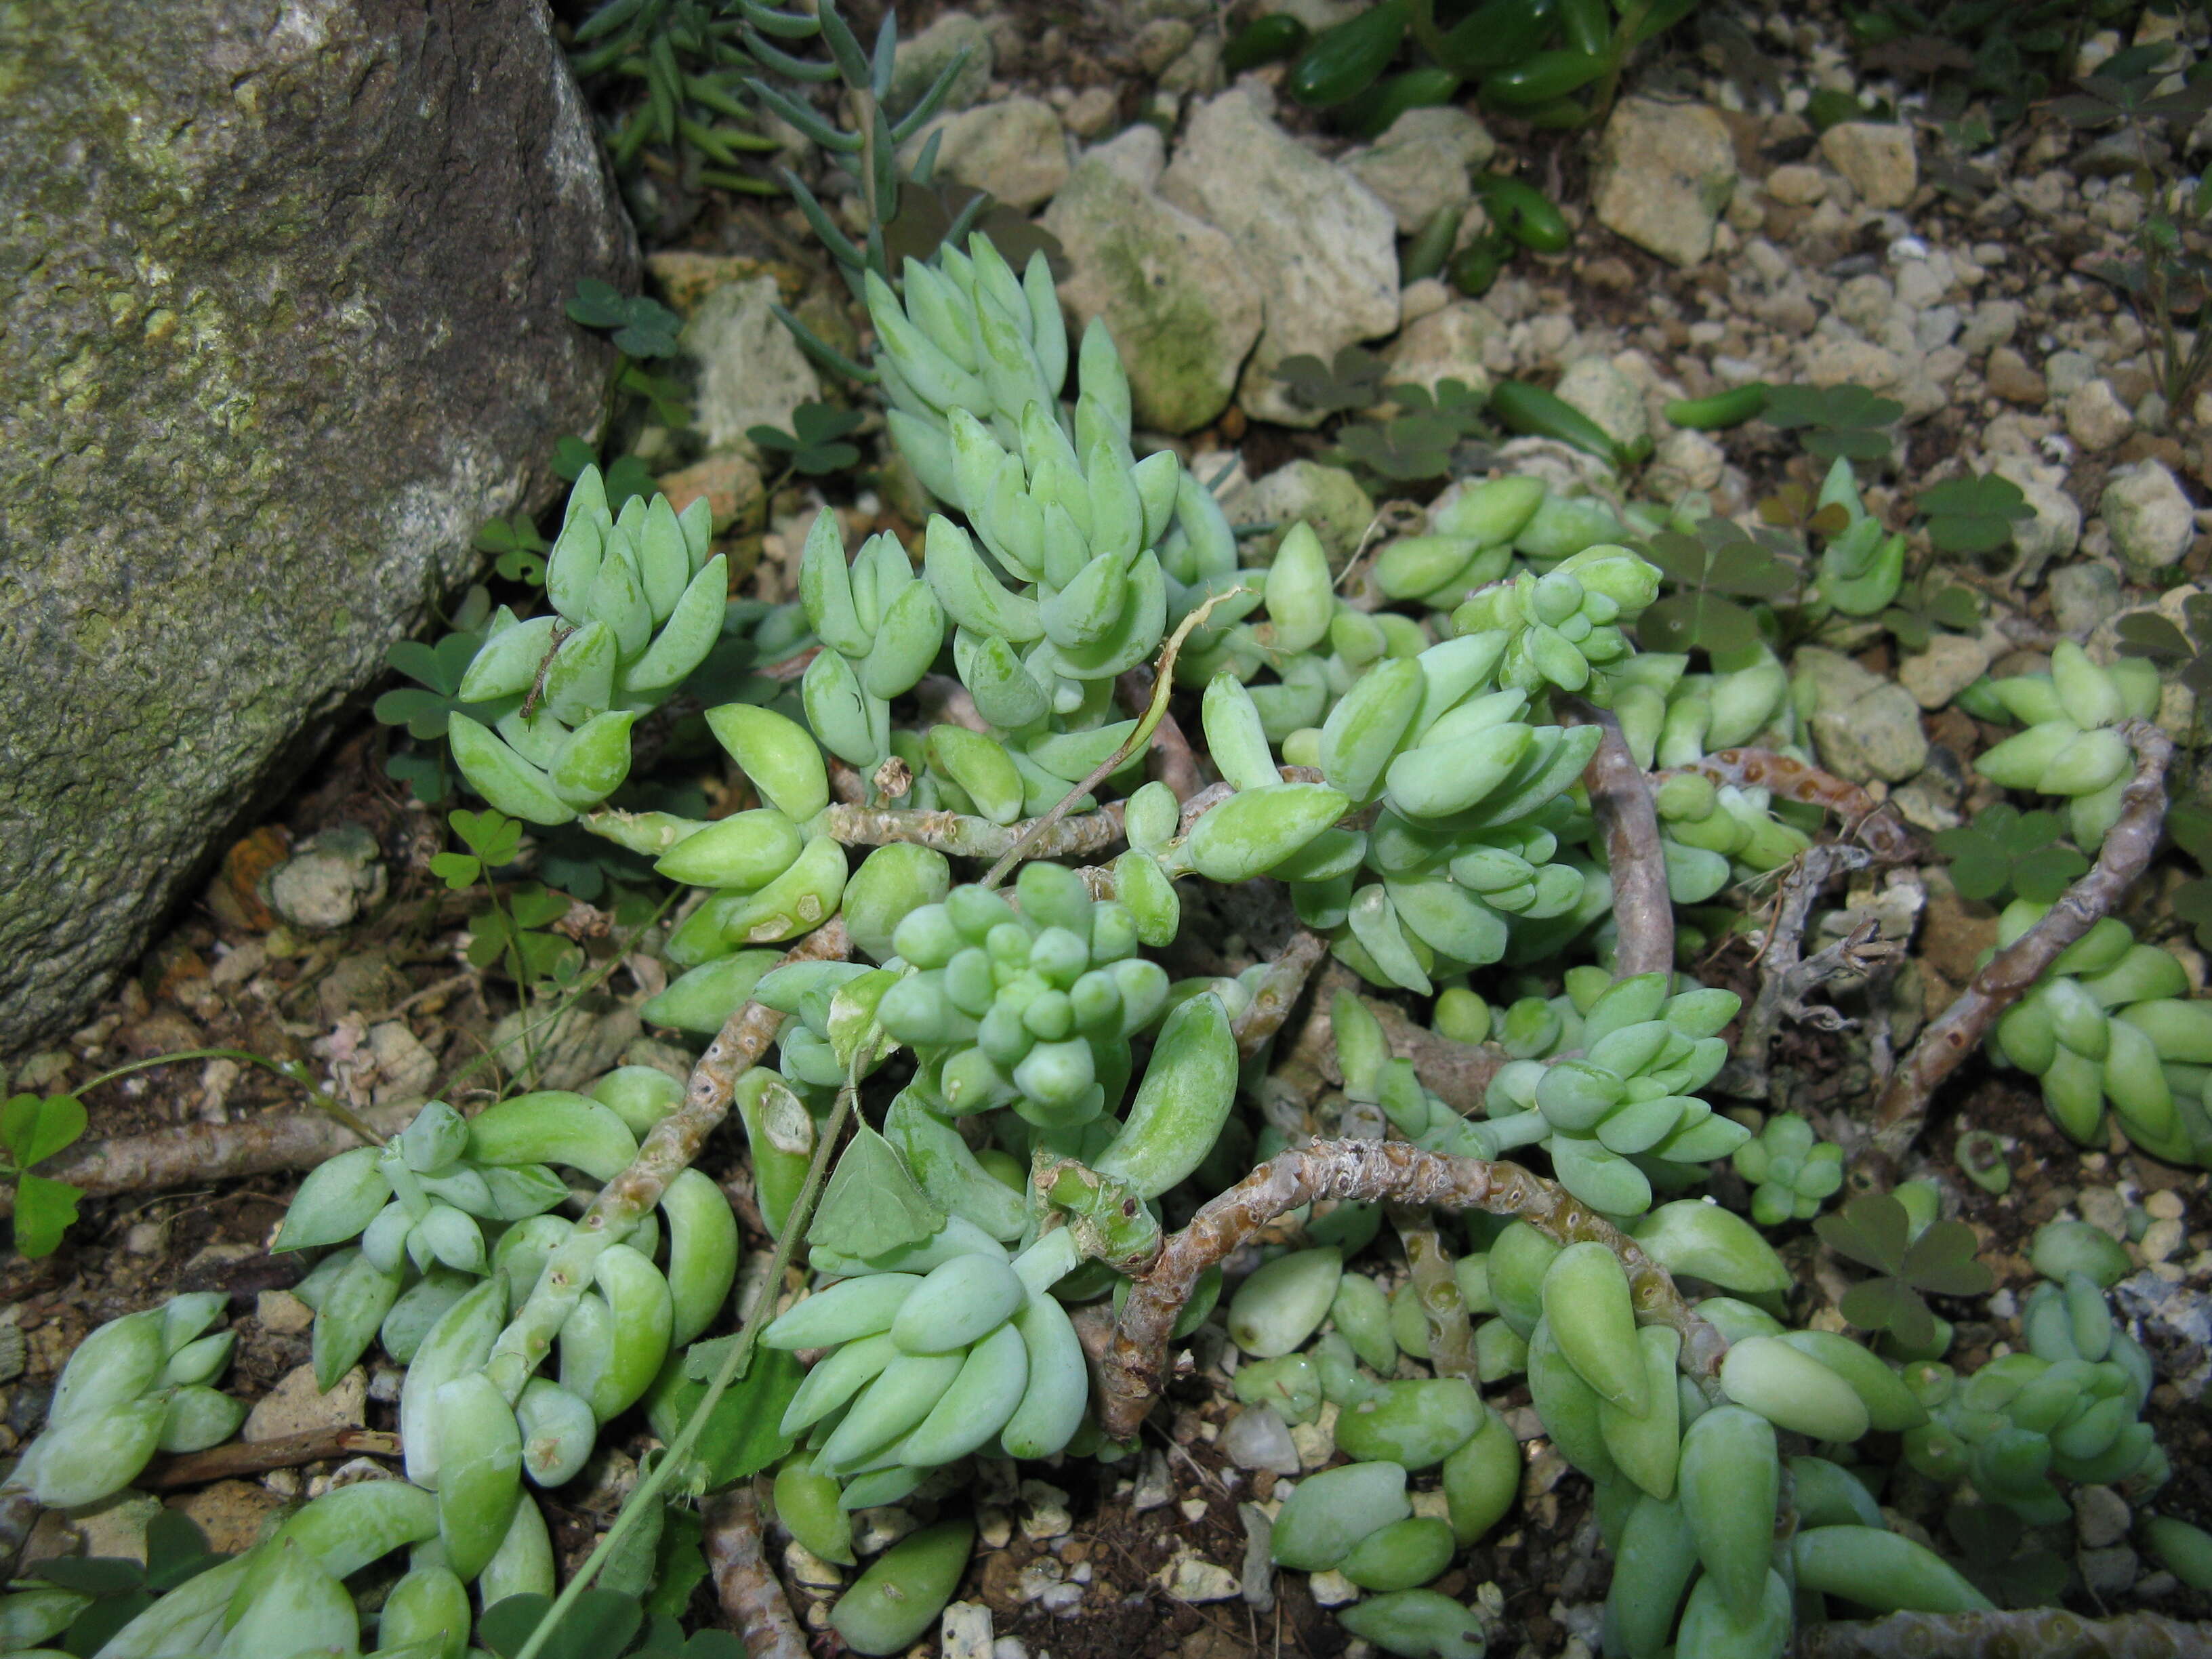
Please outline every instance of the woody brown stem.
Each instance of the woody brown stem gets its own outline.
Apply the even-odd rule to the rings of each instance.
[[[1715,1374],[1728,1345],[1718,1331],[1691,1310],[1668,1274],[1632,1240],[1554,1184],[1514,1164],[1451,1157],[1399,1142],[1323,1141],[1285,1151],[1200,1209],[1185,1228],[1167,1238],[1153,1262],[1137,1275],[1100,1368],[1101,1421],[1110,1438],[1124,1439],[1135,1433],[1166,1376],[1168,1334],[1201,1273],[1221,1261],[1269,1221],[1301,1205],[1328,1200],[1476,1209],[1524,1219],[1559,1243],[1592,1240],[1603,1243],[1620,1259],[1641,1320],[1669,1325],[1684,1338],[1680,1364],[1694,1378]]]
[[[1278,1032],[1298,999],[1315,967],[1326,953],[1327,942],[1310,930],[1301,928],[1274,961],[1248,1007],[1232,1026],[1240,1059],[1250,1059]]]
[[[2119,728],[2135,751],[2137,771],[2124,793],[2121,815],[2106,836],[2094,867],[2067,890],[2041,920],[1987,963],[1952,1004],[1926,1027],[1880,1097],[1871,1143],[1855,1175],[1878,1182],[1917,1139],[1936,1090],[1984,1037],[1997,1018],[2028,991],[2063,951],[2115,909],[2130,887],[2148,866],[2161,836],[2166,805],[2165,778],[2173,751],[2172,739],[2148,721],[2131,720]]]
[[[1583,781],[1606,839],[1607,859],[1612,883],[1616,933],[1615,973],[1624,978],[1650,972],[1671,972],[1674,963],[1674,914],[1662,841],[1649,785],[1628,747],[1616,719],[1608,712],[1569,698],[1562,705],[1564,717],[1574,724],[1595,724],[1603,730],[1600,744],[1583,773]]]
[[[2185,1622],[2139,1611],[2100,1621],[2061,1608],[2032,1608],[1947,1614],[1900,1612],[1876,1620],[1834,1622],[1800,1631],[1799,1659],[2012,1659],[2013,1656],[2033,1655],[2036,1659],[2183,1659],[2212,1651],[2212,1623]]]
[[[765,1557],[760,1505],[749,1480],[709,1499],[702,1510],[705,1550],[723,1613],[740,1635],[750,1659],[810,1659],[808,1646],[781,1583]]]

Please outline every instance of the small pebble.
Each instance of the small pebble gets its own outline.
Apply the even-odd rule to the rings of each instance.
[[[1177,1507],[1187,1521],[1195,1523],[1204,1519],[1208,1511],[1208,1505],[1203,1498],[1192,1498],[1182,1501]]]
[[[1337,1571],[1332,1570],[1309,1576],[1309,1589],[1316,1604],[1327,1608],[1346,1605],[1358,1600],[1361,1593],[1358,1587]]]
[[[2077,1538],[2086,1549],[2103,1549],[2120,1542],[2128,1534],[2133,1518],[2128,1504],[2109,1486],[2091,1486],[2081,1488],[2075,1497],[2074,1506]]]
[[[1304,1466],[1297,1435],[1272,1406],[1260,1406],[1242,1410],[1231,1420],[1222,1440],[1222,1448],[1232,1462],[1243,1468],[1271,1470],[1280,1474],[1295,1474]],[[1167,1502],[1164,1468],[1158,1503]]]
[[[1169,1595],[1190,1604],[1233,1600],[1243,1594],[1240,1577],[1227,1568],[1187,1552],[1177,1556],[1152,1576]]]
[[[945,1607],[940,1625],[940,1649],[942,1659],[993,1659],[994,1644],[993,1613],[988,1607],[981,1602],[954,1601]]]
[[[1062,1536],[1072,1530],[1072,1516],[1068,1508],[1068,1493],[1042,1480],[1025,1480],[1020,1485],[1020,1497],[1025,1510],[1020,1523],[1024,1535],[1033,1541],[1042,1541]]]
[[[2183,1224],[2179,1219],[2164,1218],[2152,1223],[2143,1234],[2139,1247],[2145,1260],[2150,1262],[2164,1262],[2179,1253],[2185,1243]]]
[[[2185,1206],[2179,1194],[2171,1190],[2160,1190],[2151,1194],[2144,1199],[2143,1206],[2148,1214],[2157,1220],[2182,1219],[2185,1214]]]
[[[826,1589],[840,1588],[843,1581],[839,1567],[821,1559],[795,1540],[785,1547],[783,1560],[785,1573],[788,1578],[804,1587]]]

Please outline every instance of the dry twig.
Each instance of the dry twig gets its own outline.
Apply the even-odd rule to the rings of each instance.
[[[2063,893],[2042,920],[1985,964],[1952,1005],[1928,1025],[1888,1081],[1878,1103],[1872,1139],[1861,1171],[1876,1181],[1916,1140],[1936,1089],[1983,1039],[1998,1017],[2028,991],[2059,954],[2116,908],[2130,885],[2146,870],[2160,839],[2166,805],[2165,777],[2174,749],[2172,738],[2148,721],[2131,720],[2119,728],[2136,754],[2136,773],[2124,792],[2122,814],[2106,838],[2094,866]]]
[[[392,1459],[401,1455],[397,1435],[350,1425],[313,1429],[262,1441],[230,1443],[195,1453],[155,1457],[132,1484],[156,1492],[191,1487],[227,1479],[250,1477],[314,1462],[358,1455]]]
[[[2100,1621],[2060,1608],[2036,1607],[2019,1610],[1948,1614],[1901,1613],[1865,1622],[1837,1622],[1801,1630],[1797,1650],[1800,1659],[2014,1659],[2014,1656],[2033,1656],[2033,1659],[2188,1659],[2212,1651],[2212,1624],[2180,1621],[2147,1613],[2133,1613]]]
[[[1490,1044],[1470,1044],[1451,1039],[1414,1022],[1396,1002],[1370,1000],[1367,1005],[1381,1023],[1394,1057],[1411,1060],[1424,1085],[1462,1115],[1480,1109],[1492,1079],[1509,1058],[1503,1050]]]
[[[1674,915],[1662,842],[1650,788],[1612,714],[1573,699],[1563,700],[1564,716],[1572,723],[1600,725],[1605,734],[1583,774],[1583,781],[1606,837],[1607,860],[1613,886],[1618,976],[1627,977],[1648,972],[1671,972],[1674,964]]]
[[[1861,868],[1872,860],[1867,853],[1838,842],[1812,846],[1785,870],[1759,957],[1761,987],[1745,1016],[1730,1072],[1722,1086],[1729,1093],[1752,1097],[1767,1097],[1771,1046],[1785,1018],[1832,1030],[1847,1029],[1852,1023],[1829,1005],[1808,1005],[1807,995],[1829,980],[1863,972],[1897,954],[1898,946],[1878,939],[1878,927],[1870,918],[1860,921],[1847,937],[1805,960],[1802,957],[1803,935],[1820,893],[1835,875]]]
[[[1893,809],[1862,787],[1792,757],[1765,750],[1731,748],[1676,770],[1695,773],[1715,783],[1767,789],[1773,795],[1790,801],[1820,806],[1843,819],[1846,834],[1863,841],[1879,861],[1888,864],[1911,861],[1917,853],[1916,836],[1892,815]],[[1668,775],[1655,775],[1655,781]]]
[[[1179,803],[1188,799],[1201,788],[1201,771],[1188,740],[1171,711],[1164,714],[1154,734],[1147,767],[1154,780],[1166,785]],[[1118,677],[1115,684],[1118,699],[1129,713],[1142,715],[1152,700],[1155,684],[1152,668],[1141,665]]]
[[[704,1547],[723,1613],[737,1630],[751,1659],[811,1659],[805,1638],[793,1613],[781,1585],[764,1555],[760,1504],[749,1480],[709,1499],[703,1508]]]
[[[1299,998],[1314,968],[1327,952],[1327,942],[1310,930],[1301,927],[1272,964],[1251,1003],[1232,1026],[1240,1058],[1250,1060],[1279,1030]]]
[[[997,859],[1014,848],[1040,820],[1031,819],[1003,825],[981,817],[948,811],[888,808],[872,809],[842,802],[828,807],[823,826],[830,836],[844,845],[875,846],[910,842],[951,855],[975,859]],[[1077,856],[1097,852],[1123,837],[1121,804],[1115,801],[1092,813],[1062,818],[1023,849],[1027,857],[1041,859]]]
[[[160,1190],[218,1180],[312,1169],[340,1152],[363,1144],[351,1131],[321,1112],[274,1114],[238,1123],[216,1125],[197,1122],[170,1130],[79,1144],[40,1168],[40,1175],[75,1185],[93,1196]],[[362,1115],[380,1134],[397,1134],[413,1118],[422,1103],[409,1101],[368,1109]],[[13,1185],[0,1189],[0,1215],[12,1212]]]
[[[1630,1239],[1557,1186],[1513,1164],[1451,1157],[1397,1142],[1329,1141],[1287,1150],[1201,1207],[1184,1229],[1165,1239],[1152,1264],[1138,1275],[1118,1320],[1112,1347],[1100,1364],[1101,1423],[1111,1438],[1127,1438],[1140,1424],[1166,1375],[1168,1334],[1202,1271],[1223,1260],[1273,1218],[1303,1204],[1326,1199],[1474,1209],[1523,1218],[1558,1243],[1595,1240],[1616,1253],[1629,1277],[1633,1301],[1645,1322],[1664,1322],[1684,1337],[1680,1364],[1693,1378],[1711,1378],[1727,1347],[1719,1332],[1690,1309],[1668,1275]]]
[[[1480,1377],[1473,1346],[1472,1328],[1463,1292],[1458,1285],[1450,1255],[1443,1244],[1431,1212],[1403,1205],[1391,1205],[1386,1211],[1406,1252],[1412,1285],[1425,1316],[1430,1362],[1439,1376],[1459,1376],[1479,1388]]]

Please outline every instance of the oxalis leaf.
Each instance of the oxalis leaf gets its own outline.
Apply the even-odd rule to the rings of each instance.
[[[2008,803],[1997,803],[1982,811],[1971,823],[1940,832],[1933,838],[1936,850],[1950,860],[1953,881],[1961,896],[1975,901],[1994,900],[2008,890],[2038,902],[2051,902],[2090,866],[2085,855],[2063,842],[2063,828],[2056,814],[2039,811],[2023,813]]]
[[[602,1659],[622,1653],[643,1623],[643,1613],[637,1597],[597,1588],[583,1592],[538,1651],[544,1659]],[[552,1605],[550,1597],[531,1594],[507,1597],[485,1611],[477,1624],[477,1638],[502,1659],[514,1659],[544,1621]]]
[[[1887,1329],[1909,1346],[1923,1346],[1935,1336],[1935,1320],[1921,1293],[1963,1296],[1984,1294],[1995,1283],[1991,1270],[1973,1258],[1978,1243],[1970,1227],[1958,1221],[1935,1220],[1917,1238],[1911,1235],[1911,1218],[1903,1203],[1891,1194],[1867,1194],[1855,1198],[1840,1211],[1814,1223],[1818,1237],[1838,1254],[1875,1269],[1879,1277],[1851,1285],[1839,1305],[1844,1318],[1864,1330]]]
[[[805,1237],[808,1244],[856,1257],[873,1256],[930,1237],[945,1224],[947,1211],[919,1187],[888,1141],[863,1122],[841,1155]]]

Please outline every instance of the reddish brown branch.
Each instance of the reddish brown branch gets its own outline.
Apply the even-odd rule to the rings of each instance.
[[[1729,749],[1675,770],[1697,774],[1717,784],[1765,788],[1779,799],[1822,807],[1844,821],[1845,836],[1860,839],[1884,864],[1909,862],[1917,855],[1917,837],[1893,816],[1893,809],[1859,786],[1789,757],[1763,749]]]
[[[702,1510],[705,1550],[723,1613],[740,1636],[750,1659],[811,1659],[805,1638],[791,1611],[784,1590],[764,1554],[760,1505],[749,1480],[708,1499]]]
[[[779,682],[788,683],[803,678],[806,670],[823,648],[817,645],[809,647],[773,664],[757,667],[751,671],[763,678]]]
[[[1438,1376],[1459,1376],[1478,1387],[1480,1381],[1468,1308],[1449,1255],[1442,1242],[1431,1214],[1425,1210],[1394,1203],[1386,1211],[1406,1252],[1411,1280],[1424,1315],[1430,1361]]]
[[[2160,838],[2166,804],[2165,777],[2174,749],[2172,738],[2148,721],[2130,720],[2120,728],[2137,756],[2136,773],[2124,792],[2122,814],[2107,835],[2094,866],[2064,892],[2041,921],[1986,964],[1948,1008],[1929,1024],[1890,1079],[1880,1098],[1865,1174],[1875,1179],[1916,1140],[1935,1090],[1985,1036],[1996,1018],[2028,991],[2057,957],[2118,906],[2129,888],[2148,866]]]
[[[1152,1265],[1137,1276],[1117,1323],[1113,1345],[1100,1367],[1101,1421],[1109,1437],[1120,1439],[1133,1435],[1165,1378],[1169,1332],[1203,1270],[1223,1261],[1256,1231],[1299,1205],[1329,1200],[1474,1209],[1523,1218],[1557,1242],[1600,1241],[1620,1257],[1641,1318],[1669,1325],[1683,1335],[1682,1368],[1695,1377],[1714,1374],[1727,1347],[1718,1331],[1692,1311],[1665,1272],[1626,1237],[1555,1185],[1513,1164],[1446,1156],[1400,1142],[1328,1141],[1285,1151],[1200,1208],[1186,1228],[1167,1238]]]
[[[1488,1044],[1471,1044],[1451,1039],[1418,1024],[1395,1002],[1370,1000],[1367,1005],[1381,1023],[1394,1057],[1410,1059],[1424,1085],[1462,1115],[1480,1109],[1492,1079],[1509,1058],[1503,1050]]]
[[[1569,698],[1562,702],[1563,716],[1571,723],[1600,725],[1604,736],[1583,774],[1583,782],[1606,837],[1607,859],[1612,883],[1616,933],[1615,971],[1619,977],[1673,970],[1674,963],[1674,913],[1662,845],[1650,788],[1612,714]]]
[[[1239,1057],[1249,1060],[1279,1030],[1301,994],[1310,975],[1327,951],[1327,942],[1310,930],[1301,928],[1273,962],[1248,1008],[1233,1024]]]
[[[70,1183],[93,1195],[162,1190],[244,1176],[308,1170],[363,1142],[349,1130],[321,1112],[275,1114],[233,1124],[193,1123],[179,1128],[81,1144],[39,1168],[40,1176]],[[380,1134],[396,1134],[414,1117],[422,1103],[411,1101],[368,1109],[362,1115]],[[11,1212],[15,1191],[11,1184],[0,1188],[0,1214]]]
[[[2212,1651],[2212,1623],[2186,1622],[2140,1612],[2099,1621],[2059,1608],[2037,1607],[2019,1610],[1948,1614],[1901,1613],[1866,1622],[1836,1622],[1800,1630],[1799,1659],[2013,1659],[2014,1656],[2033,1656],[2033,1659],[2190,1659]]]
[[[397,1435],[359,1427],[337,1426],[313,1429],[262,1441],[230,1443],[200,1452],[156,1457],[132,1484],[152,1490],[170,1490],[194,1486],[227,1479],[250,1477],[314,1462],[357,1455],[395,1459],[401,1452]]]
[[[1167,787],[1179,802],[1188,801],[1202,786],[1201,772],[1189,742],[1171,711],[1164,713],[1154,733],[1147,765],[1152,777]],[[1115,687],[1118,698],[1127,711],[1141,717],[1150,706],[1156,684],[1151,666],[1140,665],[1117,677]]]

